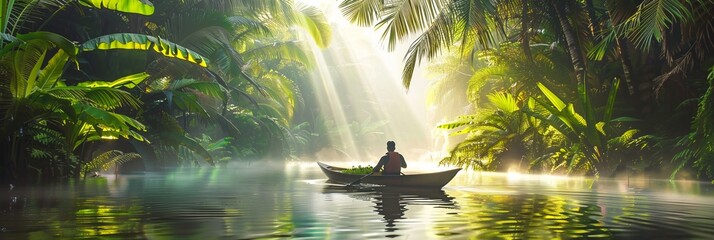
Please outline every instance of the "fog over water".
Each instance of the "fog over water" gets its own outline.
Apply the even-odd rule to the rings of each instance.
[[[0,239],[74,239],[91,238],[138,239],[251,239],[274,238],[335,239],[391,238],[400,239],[570,239],[574,238],[623,239],[708,239],[714,235],[714,211],[714,192],[711,184],[695,182],[675,182],[637,179],[615,181],[538,175],[504,174],[461,171],[450,184],[439,190],[419,190],[359,187],[347,188],[342,185],[329,183],[313,161],[284,163],[241,163],[222,168],[178,169],[164,173],[149,173],[133,175],[105,176],[72,183],[59,183],[41,187],[17,188],[10,192],[3,192],[0,199]]]

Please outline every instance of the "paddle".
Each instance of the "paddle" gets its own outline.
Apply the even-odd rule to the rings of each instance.
[[[346,185],[347,186],[351,186],[358,183],[365,178],[374,174],[374,172],[372,172],[368,174]]]

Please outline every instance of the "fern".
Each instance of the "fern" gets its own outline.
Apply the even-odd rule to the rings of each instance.
[[[113,167],[121,165],[131,160],[140,158],[141,156],[136,153],[125,153],[121,151],[117,150],[110,150],[99,155],[94,158],[90,161],[84,164],[82,168],[82,173],[85,174],[91,171],[105,171]]]
[[[670,175],[670,178],[674,178],[681,169],[690,164],[698,169],[700,174],[704,173],[709,176],[714,176],[714,161],[712,161],[712,155],[714,155],[714,149],[711,148],[714,141],[714,124],[711,123],[714,118],[714,106],[712,102],[714,101],[714,67],[711,67],[708,79],[708,87],[704,95],[700,97],[696,114],[693,120],[692,128],[688,134],[680,137],[676,143],[676,147],[682,150],[676,153],[672,160],[677,166]]]

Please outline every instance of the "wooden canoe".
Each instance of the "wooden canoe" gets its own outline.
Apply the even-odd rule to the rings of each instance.
[[[402,175],[390,175],[384,176],[378,175],[368,176],[359,182],[392,187],[417,188],[441,188],[452,180],[457,173],[462,169],[460,168],[440,172]],[[341,171],[347,169],[328,165],[323,163],[317,162],[324,174],[328,177],[330,181],[347,184],[355,181],[364,176],[362,175],[342,173]]]

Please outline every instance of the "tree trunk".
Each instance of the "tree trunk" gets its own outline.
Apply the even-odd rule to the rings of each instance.
[[[577,84],[585,83],[585,66],[584,59],[578,40],[577,35],[568,20],[563,10],[556,1],[552,1],[552,6],[556,12],[556,16],[561,26],[565,39],[567,43],[567,49],[570,55],[576,77]]]
[[[530,66],[534,65],[532,54],[530,48],[529,39],[530,41],[529,30],[529,21],[530,21],[528,13],[528,0],[523,0],[522,4],[521,23],[521,44],[522,50]]]
[[[619,53],[624,75],[625,81],[627,85],[628,93],[631,95],[635,95],[635,89],[634,85],[637,83],[634,83],[632,75],[632,70],[630,56],[628,50],[628,45],[626,41],[622,38],[618,36],[616,39],[617,48]]]
[[[618,54],[620,55],[620,59],[623,70],[623,74],[627,85],[628,92],[631,96],[635,94],[635,89],[634,87],[635,83],[633,82],[631,60],[630,55],[628,49],[629,49],[628,44],[625,39],[619,36],[616,36],[616,42]],[[610,10],[607,10],[607,14],[611,24],[614,26],[620,23],[615,23]]]
[[[600,28],[599,23],[597,20],[597,18],[593,2],[592,0],[587,0],[585,1],[586,7],[585,5],[586,9],[590,23],[590,32],[594,39],[598,39],[598,37],[597,37],[600,33],[601,32]]]

